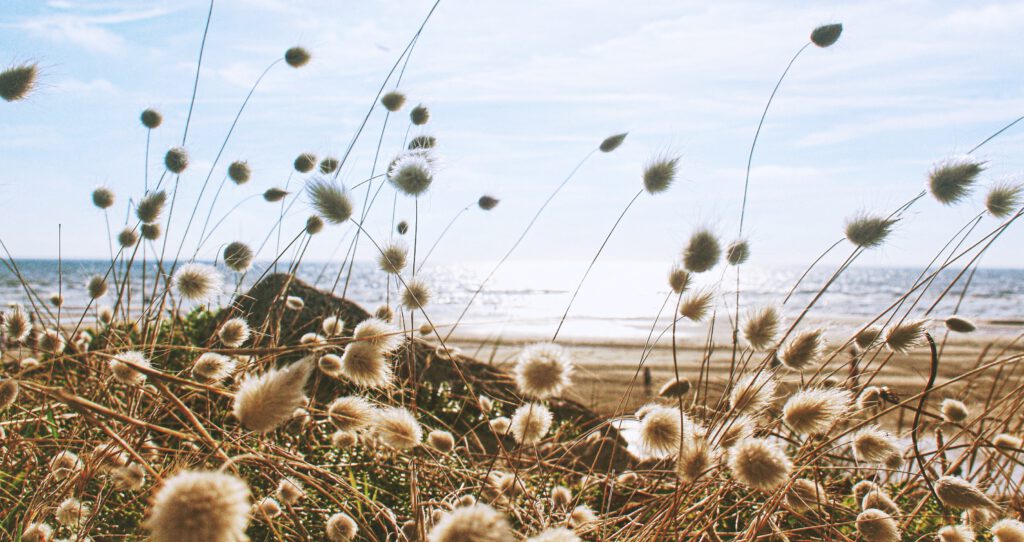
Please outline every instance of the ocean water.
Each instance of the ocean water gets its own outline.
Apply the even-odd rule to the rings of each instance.
[[[588,262],[508,262],[483,290],[459,327],[459,334],[519,338],[551,337]],[[574,303],[560,337],[602,340],[644,340],[668,295],[667,266],[659,263],[610,261],[597,263]],[[922,269],[854,267],[843,273],[808,315],[808,322],[844,329],[868,321],[899,299],[920,275]],[[968,274],[964,274],[930,314],[934,318],[956,313],[976,320],[984,332],[1015,333],[1024,329],[1024,269],[979,269],[956,308]],[[110,261],[92,260],[65,261],[59,266],[55,260],[22,260],[16,262],[22,278],[43,299],[60,290],[65,300],[64,313],[78,316],[89,301],[84,286],[92,275],[106,273]],[[369,262],[356,262],[346,290],[346,275],[337,263],[303,263],[297,272],[302,280],[356,301],[371,309],[395,298],[396,284]],[[427,313],[438,327],[454,322],[493,264],[428,265],[419,275],[433,290]],[[805,269],[794,266],[763,267],[743,266],[741,278],[741,311],[767,304],[779,305]],[[718,268],[695,278],[694,288],[716,288],[719,313],[725,319],[734,309],[735,270]],[[797,315],[826,282],[835,268],[825,265],[812,271],[782,308],[787,315]],[[0,301],[28,304],[28,296],[20,280],[6,268],[0,269]],[[910,315],[919,317],[956,278],[958,270],[944,270],[933,282]],[[244,276],[224,270],[225,288],[217,303],[227,304],[236,288],[246,289],[267,267],[258,264]],[[132,303],[137,307],[142,299],[143,266],[135,264],[131,276]],[[151,264],[145,270],[148,293],[160,270]],[[698,325],[682,326],[681,334],[696,339],[703,333]],[[103,302],[111,303],[115,293],[109,292]]]

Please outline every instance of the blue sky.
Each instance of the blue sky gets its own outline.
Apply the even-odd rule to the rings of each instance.
[[[431,259],[489,261],[499,258],[546,195],[586,153],[608,134],[630,131],[626,144],[612,154],[594,156],[557,200],[516,255],[521,260],[582,260],[590,257],[626,202],[640,186],[641,169],[651,157],[667,152],[682,156],[679,180],[668,193],[641,197],[606,249],[605,259],[672,261],[693,229],[707,225],[727,239],[736,233],[746,156],[763,104],[788,60],[818,23],[844,22],[840,42],[828,49],[809,48],[797,61],[769,113],[754,160],[747,225],[755,263],[807,263],[841,235],[844,220],[859,211],[889,212],[921,189],[932,163],[963,152],[1024,111],[1024,2],[624,2],[604,0],[510,2],[443,0],[417,46],[399,90],[432,110],[432,121],[420,132],[437,136],[442,163],[431,191],[420,202],[421,238],[431,243],[453,214],[486,192],[503,200],[490,214],[475,209],[463,216]],[[136,118],[144,107],[157,107],[166,123],[152,134],[150,178],[160,176],[162,154],[181,139],[208,2],[152,2],[61,0],[6,0],[0,16],[0,63],[39,62],[41,87],[26,102],[0,104],[0,236],[17,258],[57,255],[57,223],[62,224],[64,257],[99,257],[108,253],[103,217],[88,201],[93,187],[106,184],[118,193],[114,224],[122,223],[128,198],[141,195],[146,133]],[[288,182],[292,159],[301,152],[341,156],[383,78],[431,5],[425,1],[218,0],[214,9],[188,144],[193,163],[181,180],[180,209],[190,209],[238,106],[258,74],[292,44],[307,46],[315,58],[301,70],[278,65],[259,86],[213,175],[211,193],[232,159],[247,159],[255,171],[250,184],[226,187],[214,219],[245,197]],[[1019,178],[1024,164],[1024,126],[1018,126],[978,153],[990,164],[973,199],[953,208],[922,200],[884,247],[869,254],[863,264],[922,265],[981,207],[985,187],[1000,178]],[[232,240],[260,244],[279,208],[254,199],[226,221],[203,255]],[[385,112],[377,108],[341,177],[350,184],[368,177]],[[1020,266],[1021,228],[1004,236],[983,261],[990,266]],[[408,125],[404,114],[391,120],[383,139],[382,162],[399,152]],[[334,226],[313,241],[307,259],[330,259],[345,229]],[[386,238],[391,221],[388,193],[366,225],[375,237]],[[285,222],[285,232],[296,232],[310,211],[302,200]],[[399,199],[399,217],[412,219],[411,201]]]

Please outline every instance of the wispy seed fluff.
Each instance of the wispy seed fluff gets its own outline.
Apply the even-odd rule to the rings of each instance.
[[[991,530],[995,542],[1024,542],[1024,523],[1011,519],[1003,519],[992,525]]]
[[[359,386],[370,388],[378,388],[390,386],[393,376],[392,369],[382,350],[373,343],[357,341],[347,345],[341,358],[340,374],[346,379]]]
[[[804,512],[810,510],[817,509],[828,500],[825,488],[820,484],[812,480],[801,478],[793,481],[785,495],[786,503],[790,508],[798,512]]]
[[[247,183],[251,178],[251,169],[247,162],[243,161],[233,161],[228,168],[228,177],[237,185],[241,185]]]
[[[140,224],[139,230],[143,238],[147,240],[153,241],[158,240],[162,232],[160,224],[153,223],[155,224]]]
[[[298,68],[307,64],[311,60],[311,55],[304,47],[296,46],[286,50],[284,57],[284,59],[288,65],[294,68]]]
[[[281,479],[277,486],[276,493],[281,502],[291,505],[295,504],[300,500],[305,497],[305,491],[301,482],[295,479],[288,477]]]
[[[730,393],[730,404],[733,410],[740,412],[756,413],[767,407],[774,399],[777,383],[769,374],[762,372],[743,377],[738,380]]]
[[[655,194],[666,191],[670,187],[676,176],[679,159],[678,157],[671,158],[662,156],[654,159],[645,166],[643,174],[643,184],[646,191],[651,194]]]
[[[853,435],[852,444],[854,455],[859,462],[885,463],[895,457],[901,456],[901,451],[896,441],[891,434],[875,426],[862,429]]]
[[[877,509],[866,509],[857,516],[856,521],[857,530],[866,542],[900,542],[901,536],[897,522],[889,514]]]
[[[221,275],[212,267],[206,264],[190,263],[184,265],[174,274],[173,283],[178,292],[184,299],[199,302],[208,300],[217,294],[222,284]]]
[[[115,197],[114,193],[110,188],[104,187],[98,187],[92,193],[92,201],[95,206],[101,209],[106,209],[112,206],[115,201]]]
[[[486,504],[479,503],[469,506],[459,507],[443,516],[433,527],[428,534],[427,538],[428,542],[514,542],[516,538],[508,521],[504,515]]]
[[[28,96],[28,95],[35,86],[38,72],[38,68],[36,64],[32,63],[27,63],[19,66],[14,66],[6,69],[0,72],[0,96],[6,101],[11,102],[21,100]]]
[[[378,265],[380,269],[386,273],[393,274],[400,274],[407,264],[407,255],[408,251],[406,247],[400,244],[393,243],[385,247],[381,251],[378,257]]]
[[[16,307],[4,316],[4,323],[8,337],[8,339],[16,342],[24,340],[29,335],[31,328],[29,320],[24,311],[21,307]]]
[[[38,349],[44,352],[56,355],[60,354],[65,350],[66,344],[64,337],[56,330],[50,329],[42,332],[37,338],[36,345]]]
[[[260,518],[270,518],[270,519],[278,517],[282,511],[280,504],[277,500],[271,497],[264,497],[253,507],[253,514]]]
[[[328,222],[335,224],[342,224],[351,217],[353,209],[352,205],[344,189],[339,185],[326,179],[319,178],[308,182],[306,188],[312,204],[317,213]]]
[[[560,395],[564,389],[570,385],[573,368],[569,355],[561,346],[553,343],[538,343],[526,347],[518,356],[514,370],[515,381],[518,389],[523,395],[540,400]]]
[[[254,254],[251,248],[244,243],[235,241],[225,246],[222,255],[225,265],[234,272],[244,272],[250,267],[254,258]]]
[[[985,168],[983,162],[976,161],[970,157],[963,157],[949,160],[935,166],[929,174],[928,183],[928,188],[932,195],[941,203],[947,205],[955,204],[969,195],[978,176]]]
[[[218,332],[218,337],[223,345],[228,348],[237,348],[244,344],[250,338],[251,332],[250,328],[245,320],[239,317],[235,317],[228,320],[223,324]]]
[[[847,238],[853,245],[863,248],[874,248],[882,245],[891,232],[897,220],[869,214],[862,214],[847,220],[845,227],[845,234]]]
[[[783,421],[798,434],[813,435],[822,434],[834,425],[836,421],[848,411],[852,398],[848,391],[834,388],[828,389],[807,389],[796,392],[788,399],[783,408]]]
[[[249,523],[250,501],[250,491],[246,483],[233,475],[214,472],[183,471],[167,479],[153,497],[145,527],[150,531],[154,542],[188,542],[239,541],[246,540],[245,532]]]
[[[410,152],[402,155],[395,159],[388,170],[387,175],[389,181],[399,190],[407,195],[417,196],[427,191],[432,183],[434,165],[430,155],[419,152]]]
[[[570,514],[568,520],[569,524],[578,531],[584,530],[598,520],[598,516],[590,507],[585,504],[581,504],[576,506]]]
[[[430,118],[430,113],[428,108],[424,104],[419,104],[410,111],[410,120],[413,125],[421,126],[427,123]]]
[[[1022,191],[1024,187],[1018,184],[1012,184],[1004,182],[995,185],[991,188],[986,197],[985,205],[988,212],[995,218],[1006,218],[1018,208],[1022,202]]]
[[[364,320],[357,325],[353,331],[353,339],[356,341],[369,343],[375,346],[384,352],[391,352],[398,348],[402,343],[403,339],[399,331],[393,326],[384,320],[377,317]]]
[[[815,28],[810,35],[811,42],[818,46],[823,48],[828,47],[837,42],[843,30],[843,25],[838,23],[819,26]]]
[[[946,318],[944,322],[947,328],[951,331],[959,333],[969,333],[976,330],[976,325],[971,321],[965,318],[957,316],[951,316]]]
[[[553,418],[551,412],[544,406],[538,403],[529,403],[519,407],[513,415],[511,421],[510,432],[514,439],[521,444],[532,445],[541,441],[551,428]]]
[[[338,512],[329,517],[325,527],[325,533],[329,541],[334,542],[348,542],[354,540],[358,532],[358,527],[355,521],[348,515],[342,512]]]
[[[73,530],[77,530],[85,521],[89,516],[91,512],[90,507],[74,497],[70,497],[61,502],[55,510],[55,516],[59,523]]]
[[[729,244],[726,250],[726,259],[729,264],[735,266],[741,265],[747,261],[750,255],[749,241],[742,240],[736,240]]]
[[[139,366],[147,368],[151,366],[150,362],[141,351],[126,351],[116,355],[109,360],[109,366],[115,379],[122,383],[132,385],[138,385],[145,381],[146,377],[144,373],[138,371],[134,366]]]
[[[317,234],[321,232],[324,226],[323,219],[315,215],[311,215],[307,220],[305,229],[306,233],[312,236]]]
[[[321,326],[321,328],[324,334],[328,337],[335,337],[339,336],[343,333],[345,324],[343,320],[336,316],[330,316],[323,319]]]
[[[947,506],[962,509],[991,508],[998,508],[995,502],[973,484],[961,478],[950,476],[943,476],[935,482],[934,487],[939,499]]]
[[[192,374],[197,377],[209,382],[219,382],[230,376],[234,371],[236,362],[233,358],[213,352],[205,352],[198,357],[193,364],[192,369]]]
[[[670,287],[674,293],[679,294],[686,290],[690,282],[690,274],[684,269],[677,265],[675,265],[669,270],[668,281]]]
[[[309,357],[281,369],[272,369],[259,376],[248,375],[240,384],[233,403],[233,413],[244,428],[265,434],[289,420],[296,409],[305,404],[306,400],[303,389],[312,371],[312,363]]]
[[[404,307],[408,309],[421,309],[427,305],[431,296],[430,290],[425,283],[418,279],[406,280],[405,288],[402,292],[401,298],[401,302]]]
[[[802,330],[784,346],[780,354],[780,358],[783,364],[790,369],[798,371],[803,370],[817,362],[822,347],[823,329]]]
[[[427,438],[428,442],[433,449],[443,454],[449,453],[454,449],[455,443],[454,436],[450,432],[442,430],[434,430],[429,433]]]
[[[331,445],[336,448],[341,449],[347,449],[355,445],[358,441],[358,435],[352,432],[340,430],[333,432],[331,439]]]
[[[340,430],[348,432],[353,432],[364,428],[372,422],[376,412],[374,405],[364,398],[357,396],[347,396],[338,398],[331,402],[327,409],[330,421]]]
[[[87,284],[87,290],[91,299],[97,299],[103,296],[107,292],[108,286],[106,280],[101,275],[94,275],[89,280]]]
[[[271,203],[280,201],[290,194],[290,192],[276,187],[273,187],[266,190],[263,194],[264,200]]]
[[[659,458],[669,457],[677,453],[679,449],[684,417],[677,408],[658,407],[651,408],[641,419],[639,431],[641,448],[646,453],[652,457]]]
[[[187,167],[189,164],[189,158],[185,149],[181,147],[174,147],[167,151],[164,161],[165,166],[171,173],[178,174],[182,173]]]
[[[676,460],[676,473],[681,482],[692,483],[703,477],[714,465],[718,458],[718,452],[704,437],[689,435],[682,441]]]
[[[718,262],[721,256],[721,247],[717,238],[708,230],[704,229],[700,229],[693,233],[683,253],[683,263],[686,269],[694,273],[700,273],[705,272],[713,268]]]
[[[690,381],[684,377],[679,377],[681,378],[668,380],[660,389],[658,395],[663,398],[672,399],[676,399],[685,396],[689,391],[691,387]]]
[[[373,421],[374,434],[379,438],[382,443],[393,449],[401,451],[408,450],[418,445],[422,439],[422,429],[415,417],[408,409],[399,407],[390,407],[379,411]]]
[[[762,350],[771,345],[774,341],[777,334],[780,323],[780,317],[778,312],[773,306],[766,306],[751,312],[746,321],[743,328],[743,336],[753,349],[758,350]]]
[[[686,297],[681,300],[679,307],[679,312],[681,316],[695,322],[703,320],[707,315],[711,309],[714,299],[714,292],[709,289],[703,289],[687,295]]]
[[[765,439],[753,438],[747,438],[739,442],[729,450],[728,465],[731,471],[738,481],[752,488],[767,491],[777,489],[788,481],[792,468],[792,463],[781,448],[776,444]]]
[[[924,339],[926,320],[918,320],[900,323],[888,329],[885,338],[885,344],[893,351],[901,354],[905,354],[915,347],[920,345]]]
[[[52,538],[53,530],[51,526],[45,523],[31,523],[27,525],[21,536],[21,542],[51,542]]]
[[[965,403],[961,401],[949,398],[943,400],[940,410],[943,420],[949,423],[960,423],[967,419],[969,414],[969,410]]]
[[[502,416],[489,420],[488,423],[493,432],[499,435],[506,435],[508,432],[511,425],[511,420],[503,416]]]
[[[136,207],[136,214],[140,221],[144,223],[154,223],[158,221],[167,200],[167,195],[165,191],[161,190],[149,194],[142,198],[138,203]]]
[[[969,527],[965,525],[949,525],[941,528],[938,532],[937,538],[939,542],[972,542],[976,540],[974,531]]]
[[[413,138],[409,143],[407,147],[408,150],[425,149],[431,149],[437,146],[437,138],[430,135],[420,135]]]
[[[65,450],[55,455],[51,460],[49,464],[50,471],[57,480],[64,480],[75,475],[83,469],[83,462],[75,453]]]
[[[6,379],[0,382],[0,410],[5,409],[15,403],[19,394],[20,387],[17,381],[12,379]]]
[[[124,248],[130,248],[136,244],[139,238],[137,233],[131,227],[126,227],[118,234],[117,239],[120,246]]]
[[[575,531],[562,527],[548,529],[532,537],[528,538],[526,542],[580,542],[583,540],[573,532]]]

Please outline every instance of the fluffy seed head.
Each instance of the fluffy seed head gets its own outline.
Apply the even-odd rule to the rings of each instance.
[[[268,189],[263,193],[263,197],[265,201],[273,203],[280,201],[286,197],[291,192],[275,187],[271,187],[273,188]]]
[[[427,191],[432,183],[433,179],[433,165],[431,159],[426,155],[419,153],[407,153],[397,157],[389,169],[387,175],[389,181],[399,190],[407,195],[417,196]]]
[[[743,336],[754,350],[763,350],[774,342],[780,323],[780,318],[779,314],[775,308],[771,306],[766,306],[752,312],[748,317],[743,328]]]
[[[237,185],[241,185],[247,183],[251,178],[251,169],[246,161],[233,161],[228,168],[228,177]]]
[[[679,294],[686,290],[690,282],[690,274],[684,269],[675,264],[669,271],[668,282],[670,287],[674,293]]]
[[[969,527],[965,525],[949,525],[941,528],[938,532],[937,539],[941,542],[972,542],[976,540],[974,531]]]
[[[1016,451],[1022,449],[1022,438],[1006,433],[1002,433],[995,436],[992,441],[993,445],[997,448],[1008,451]]]
[[[526,542],[580,542],[583,540],[573,531],[563,527],[557,528],[550,528],[532,537],[528,538]]]
[[[0,410],[6,409],[16,401],[19,394],[20,387],[17,381],[12,379],[6,379],[0,382]]]
[[[774,399],[777,383],[767,373],[761,372],[743,377],[738,380],[730,393],[730,406],[738,412],[756,413],[768,407]]]
[[[473,505],[460,507],[445,515],[430,530],[427,537],[428,542],[514,542],[516,538],[508,521],[504,515],[486,504],[478,503]]]
[[[58,522],[67,527],[73,530],[77,530],[85,521],[88,517],[91,511],[90,507],[76,498],[70,497],[61,502],[55,511],[55,516]]]
[[[810,40],[816,45],[823,48],[833,45],[839,38],[842,32],[843,28],[842,24],[837,23],[824,25],[817,27],[813,30],[810,36]]]
[[[569,505],[573,499],[572,491],[565,486],[557,485],[552,488],[550,496],[552,507],[556,509],[563,509]]]
[[[853,485],[852,490],[852,494],[854,498],[858,503],[862,501],[867,494],[871,492],[880,490],[879,486],[874,482],[869,480],[862,480]]]
[[[220,274],[212,267],[205,264],[192,263],[183,265],[174,275],[173,282],[179,294],[185,299],[199,302],[209,300],[220,290],[222,283]]]
[[[422,104],[419,104],[410,111],[410,119],[413,124],[417,126],[426,124],[430,118],[430,113],[428,108]]]
[[[248,340],[251,333],[250,327],[245,320],[239,317],[235,317],[228,320],[223,324],[218,332],[218,337],[223,345],[228,348],[238,348]]]
[[[64,337],[56,330],[50,329],[42,332],[37,338],[37,348],[41,351],[55,355],[61,354],[67,346]]]
[[[885,400],[886,389],[882,387],[870,386],[863,389],[857,399],[857,408],[861,410],[866,410],[881,406]]]
[[[848,220],[845,226],[845,234],[848,240],[856,246],[863,248],[873,248],[882,245],[891,232],[897,220],[875,215],[865,214],[860,214]]]
[[[968,319],[957,316],[952,316],[947,318],[946,318],[944,322],[947,328],[951,331],[959,333],[968,333],[976,330],[976,325]]]
[[[109,360],[109,366],[115,379],[124,384],[133,385],[138,385],[145,381],[146,375],[135,368],[135,365],[148,368],[152,365],[142,352],[136,351],[126,351],[118,354]]]
[[[991,188],[986,197],[985,205],[987,210],[993,217],[1000,218],[1006,218],[1017,208],[1022,204],[1022,191],[1024,187],[1018,184],[1014,184],[1003,182],[995,185]]]
[[[401,221],[396,225],[396,230],[399,235],[404,235],[408,232],[409,226],[406,221]]]
[[[245,244],[237,241],[228,244],[224,249],[222,255],[225,265],[233,271],[240,272],[244,272],[251,266],[254,256],[253,250]]]
[[[124,467],[118,467],[114,468],[109,471],[110,476],[115,485],[119,488],[126,491],[139,491],[144,487],[146,480],[146,472],[143,466],[138,463],[133,463]]]
[[[254,507],[254,513],[257,517],[273,519],[279,516],[282,511],[281,507],[277,500],[271,497],[263,497]]]
[[[329,337],[336,337],[341,335],[344,330],[344,321],[336,316],[331,316],[324,318],[321,328],[325,335]]]
[[[405,95],[397,91],[391,91],[382,96],[380,100],[381,104],[390,112],[395,112],[401,109],[406,100]]]
[[[311,215],[307,220],[305,230],[310,236],[315,235],[322,231],[324,224],[323,219],[315,215]]]
[[[877,509],[866,509],[857,516],[856,521],[857,530],[866,542],[900,542],[901,536],[897,522],[889,514]]]
[[[311,55],[304,47],[296,46],[286,50],[284,57],[285,60],[288,65],[294,68],[298,68],[307,64],[311,60]]]
[[[348,542],[355,539],[358,532],[358,527],[355,521],[349,515],[342,512],[339,512],[332,515],[328,520],[325,527],[325,534],[330,542]]]
[[[731,471],[740,482],[755,489],[770,491],[778,488],[788,481],[792,467],[792,463],[779,446],[768,440],[756,438],[747,438],[739,442],[729,450],[728,465]]]
[[[24,99],[31,91],[35,85],[38,73],[38,68],[36,64],[32,63],[8,68],[0,72],[0,96],[6,101],[11,102]]]
[[[113,321],[114,315],[112,307],[108,305],[102,305],[97,310],[97,318],[102,324],[109,325]]]
[[[250,503],[250,491],[246,483],[233,475],[215,472],[183,471],[167,479],[153,497],[145,527],[150,531],[154,542],[184,542],[241,541],[246,539],[245,534],[249,521]]]
[[[687,295],[680,303],[679,310],[680,315],[694,322],[703,320],[711,309],[714,299],[714,292],[709,289],[703,289]]]
[[[498,199],[488,195],[482,195],[478,200],[478,205],[480,209],[487,211],[494,209],[500,201]]]
[[[252,431],[263,433],[269,432],[289,420],[296,409],[305,404],[306,400],[303,390],[312,370],[312,363],[309,358],[305,358],[282,369],[272,369],[259,376],[248,375],[241,381],[233,403],[233,413],[243,427]]]
[[[989,508],[999,508],[994,501],[972,483],[961,478],[950,476],[943,476],[935,482],[934,487],[939,499],[947,506],[962,509]]]
[[[124,248],[131,248],[137,243],[139,238],[137,233],[131,227],[125,227],[118,235],[117,239],[120,246]]]
[[[136,214],[140,221],[144,223],[153,223],[157,222],[161,214],[167,198],[166,192],[162,190],[148,194],[137,203]]]
[[[585,504],[580,504],[573,509],[569,516],[569,524],[577,530],[582,530],[589,525],[597,521],[598,518],[596,514],[590,507]]]
[[[917,320],[904,322],[891,327],[887,332],[885,338],[886,345],[893,351],[901,354],[905,354],[915,347],[921,344],[924,339],[926,320]]]
[[[293,165],[295,170],[301,173],[308,173],[317,165],[317,158],[315,154],[309,153],[301,153],[294,161]]]
[[[358,441],[358,437],[356,433],[339,430],[333,433],[331,439],[332,446],[339,449],[346,449],[355,445]]]
[[[305,305],[304,301],[301,297],[295,296],[286,296],[285,301],[285,306],[288,310],[297,311],[301,311]]]
[[[819,508],[824,503],[828,500],[825,488],[820,484],[812,480],[801,478],[793,481],[785,495],[786,503],[789,507],[798,512],[803,512]]]
[[[321,178],[308,181],[306,189],[316,212],[329,223],[340,224],[348,220],[352,214],[352,204],[344,190],[341,186],[326,179]]]
[[[943,400],[940,411],[944,420],[949,423],[959,423],[964,421],[969,415],[969,411],[965,403],[961,401],[949,398]]]
[[[51,542],[52,540],[53,528],[47,524],[39,522],[40,523],[31,523],[27,525],[21,536],[21,542]]]
[[[832,427],[835,422],[848,411],[852,398],[848,391],[835,388],[829,389],[807,389],[796,392],[788,399],[783,408],[783,419],[796,433],[813,435],[822,434]]]
[[[867,493],[861,501],[861,509],[864,510],[872,508],[881,510],[891,515],[896,516],[900,515],[901,511],[895,501],[884,492],[880,490],[874,490]]]
[[[83,469],[83,463],[79,457],[75,453],[65,450],[55,455],[51,460],[49,464],[50,471],[57,480],[64,480],[75,475]]]
[[[393,378],[392,369],[381,349],[373,344],[368,342],[355,341],[347,345],[341,358],[340,375],[358,386],[370,388],[381,388],[390,386]]]
[[[686,269],[694,273],[700,273],[705,272],[713,268],[718,262],[721,256],[721,249],[720,244],[716,237],[709,231],[704,228],[693,233],[683,253],[683,262]]]
[[[431,149],[437,146],[437,138],[430,135],[419,135],[411,139],[407,147],[408,150],[425,149]]]
[[[861,462],[884,463],[892,458],[901,456],[901,450],[892,435],[876,426],[863,428],[853,435],[852,446],[855,457]]]
[[[1024,523],[1010,519],[1003,519],[992,525],[991,530],[995,542],[1024,542]]]
[[[295,504],[300,500],[305,497],[305,491],[302,484],[297,480],[289,477],[285,477],[279,481],[276,491],[276,494],[281,502],[288,504]]]
[[[113,191],[106,187],[101,187],[96,189],[92,193],[92,201],[95,206],[101,209],[106,209],[112,206],[115,201],[115,196]]]
[[[675,179],[679,158],[658,157],[649,162],[645,167],[643,174],[643,182],[645,190],[651,194],[656,194],[667,190]]]
[[[514,374],[517,387],[522,394],[532,398],[541,400],[561,394],[563,390],[571,384],[571,378],[573,367],[567,352],[559,345],[552,343],[538,343],[526,347],[520,354],[515,365]]]
[[[87,290],[91,299],[97,299],[103,296],[107,292],[108,286],[106,281],[103,276],[97,275],[93,275],[89,280],[87,284]]]
[[[393,326],[382,319],[378,318],[371,318],[363,321],[358,324],[353,331],[353,340],[372,344],[384,352],[392,352],[402,344],[403,339],[399,331]]]
[[[153,224],[144,224],[146,223],[140,225],[139,230],[143,238],[147,240],[153,241],[158,240],[162,232],[160,225],[155,223]]]
[[[429,433],[427,439],[430,446],[437,451],[443,454],[449,453],[454,449],[455,443],[454,437],[450,432],[442,430],[434,430]]]
[[[750,254],[749,241],[740,239],[729,244],[726,250],[726,259],[729,264],[735,266],[741,265],[748,260]]]
[[[551,428],[553,418],[551,412],[544,406],[538,403],[529,403],[519,407],[512,416],[510,430],[511,434],[516,441],[524,445],[532,445],[541,441]]]
[[[781,360],[784,365],[792,370],[799,371],[806,369],[817,361],[822,347],[823,333],[823,329],[814,329],[810,330],[804,330],[800,332],[785,345],[780,355]]]
[[[677,456],[675,468],[678,478],[685,483],[692,483],[703,477],[715,464],[718,455],[717,450],[711,447],[705,438],[696,436],[690,436],[684,439]]]
[[[330,403],[327,410],[331,422],[340,430],[348,432],[355,432],[369,425],[373,420],[376,410],[373,404],[360,396],[348,396],[338,398]]]
[[[141,123],[148,129],[152,130],[158,127],[162,124],[162,115],[156,109],[148,108],[141,113],[140,118]]]
[[[748,415],[744,414],[728,419],[724,420],[718,436],[718,445],[723,448],[730,448],[743,439],[753,435],[755,424],[753,418]]]
[[[662,458],[676,454],[679,449],[684,417],[677,408],[658,407],[653,408],[646,413],[641,420],[639,431],[641,448],[651,457]]]
[[[234,371],[236,363],[234,359],[224,355],[213,352],[205,352],[198,357],[193,364],[192,369],[192,374],[197,377],[205,380],[209,382],[219,382],[230,376]]]
[[[969,157],[963,157],[946,161],[935,166],[929,174],[928,187],[933,196],[941,203],[947,205],[955,204],[969,195],[978,176],[985,168],[984,163],[976,161]]]
[[[401,451],[408,450],[418,445],[422,439],[422,429],[415,417],[408,409],[399,407],[389,407],[379,411],[375,417],[373,423],[374,434],[379,438],[382,443],[393,449]]]
[[[493,432],[500,435],[506,435],[508,432],[511,425],[511,421],[509,418],[502,416],[489,420],[489,425]]]
[[[15,341],[22,341],[29,335],[31,328],[28,318],[20,307],[16,307],[5,315],[4,322],[7,334],[9,339]]]
[[[326,157],[320,161],[319,167],[319,171],[323,174],[330,174],[335,172],[340,166],[340,162],[337,158],[331,157]]]
[[[186,169],[189,164],[189,158],[185,149],[181,147],[172,147],[165,155],[164,161],[166,169],[175,174],[180,174]]]
[[[406,286],[401,295],[401,304],[408,309],[421,309],[426,306],[429,301],[431,296],[430,291],[424,282],[417,279],[412,279],[406,282]]]
[[[680,377],[680,378],[667,381],[660,389],[658,395],[663,398],[672,399],[676,399],[685,396],[689,391],[691,387],[690,381],[684,377]]]
[[[395,274],[400,274],[405,267],[407,262],[407,249],[403,244],[393,243],[383,248],[378,258],[378,265],[380,269],[386,273]]]
[[[599,150],[602,152],[607,153],[611,152],[618,148],[624,141],[629,132],[612,135],[604,139],[599,146]]]

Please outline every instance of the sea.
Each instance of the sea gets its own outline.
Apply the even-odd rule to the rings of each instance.
[[[495,273],[462,319],[457,332],[463,336],[537,340],[552,337],[589,262],[571,261],[509,261]],[[669,301],[668,266],[656,262],[598,261],[581,287],[558,334],[560,339],[624,342],[642,341],[650,334],[658,313],[666,323],[676,301]],[[923,292],[917,290],[900,308],[902,316],[939,318],[959,314],[975,321],[981,330],[1003,335],[1024,332],[1024,269],[980,268],[974,274],[954,269],[942,270]],[[852,267],[843,272],[807,315],[806,322],[840,330],[866,323],[899,300],[924,272],[921,268]],[[15,260],[17,274],[6,266],[0,267],[0,302],[29,305],[30,290],[37,303],[58,291],[65,299],[61,312],[79,317],[89,301],[85,286],[91,276],[109,272],[110,260],[25,260]],[[823,264],[813,270],[794,288],[806,268],[795,266],[742,266],[741,271],[741,315],[758,306],[775,305],[791,317],[801,312],[833,274],[835,267]],[[370,262],[356,262],[350,273],[337,262],[302,262],[296,273],[301,280],[359,303],[369,310],[395,300],[398,286]],[[433,292],[425,312],[439,330],[455,322],[494,264],[490,263],[442,264],[419,269],[416,274]],[[719,268],[694,278],[692,289],[706,288],[716,293],[718,316],[728,322],[735,309],[736,270]],[[225,305],[271,268],[263,262],[242,275],[222,268],[224,288],[213,304]],[[130,276],[133,306],[140,306],[144,270],[148,293],[160,271],[155,265],[134,264]],[[699,338],[701,326],[683,323],[679,333]],[[101,303],[111,303],[114,295],[111,291]],[[942,291],[949,292],[936,303]],[[416,325],[424,320],[417,314]]]

